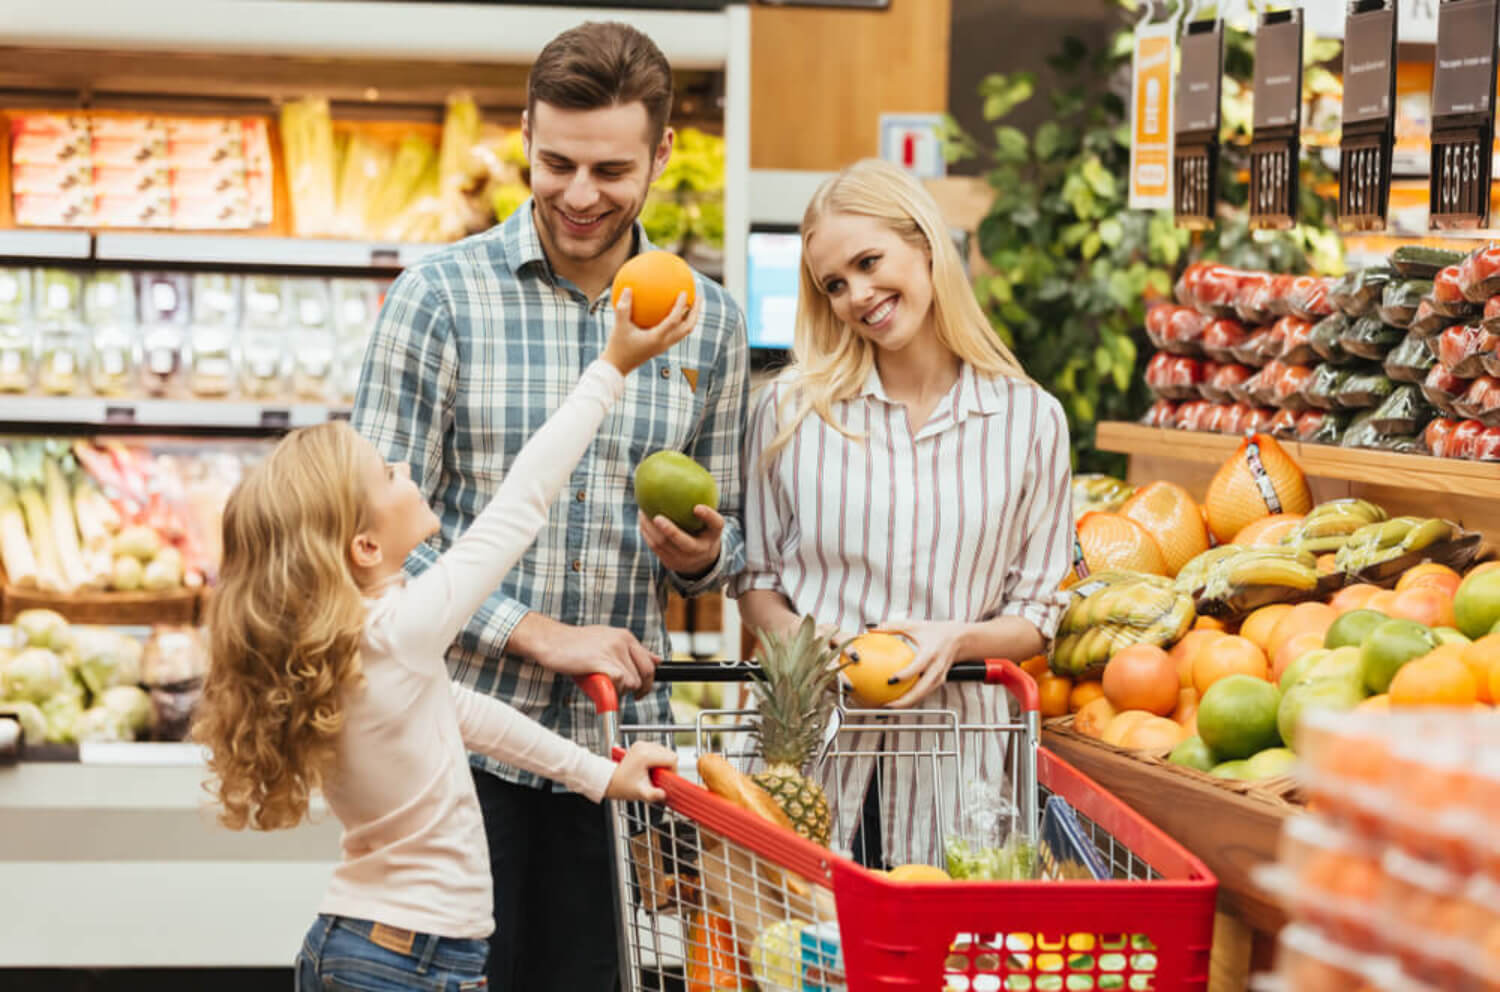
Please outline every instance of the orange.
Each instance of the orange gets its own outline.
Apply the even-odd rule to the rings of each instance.
[[[1355,709],[1358,711],[1388,711],[1390,707],[1390,696],[1387,694],[1379,694],[1368,698],[1356,705]]]
[[[1389,694],[1391,706],[1466,706],[1476,703],[1478,692],[1474,677],[1463,662],[1440,651],[1434,651],[1425,656],[1408,662],[1398,670],[1390,685]]]
[[[1391,603],[1389,616],[1412,620],[1430,627],[1457,627],[1453,595],[1434,585],[1418,584],[1396,592]]]
[[[1297,514],[1280,513],[1258,519],[1248,524],[1235,534],[1230,543],[1249,546],[1276,546],[1282,544],[1285,537],[1294,531],[1303,519],[1303,515]]]
[[[1096,739],[1101,737],[1106,727],[1116,715],[1116,711],[1107,698],[1101,697],[1083,706],[1074,717],[1073,728],[1079,733]]]
[[[1204,615],[1197,616],[1192,626],[1192,630],[1207,630],[1224,632],[1229,630],[1228,625],[1223,621],[1217,618]]]
[[[1489,670],[1488,681],[1489,694],[1492,701],[1500,701],[1500,661],[1491,665]]]
[[[1451,598],[1463,578],[1458,573],[1448,566],[1433,562],[1425,562],[1407,569],[1401,576],[1394,588],[1398,593],[1418,585],[1432,585],[1446,590]]]
[[[1173,748],[1185,738],[1183,727],[1171,720],[1160,716],[1152,716],[1135,723],[1121,736],[1120,747],[1132,750],[1168,750]]]
[[[1178,704],[1169,717],[1175,721],[1187,731],[1187,736],[1192,736],[1197,734],[1196,719],[1198,704],[1198,694],[1195,688],[1182,688],[1179,692]]]
[[[1049,674],[1048,661],[1046,655],[1037,655],[1022,662],[1019,667],[1034,679],[1038,681]]]
[[[1101,682],[1097,680],[1079,681],[1073,686],[1069,696],[1069,711],[1075,713],[1085,705],[1104,695]]]
[[[1291,638],[1301,633],[1316,632],[1321,640],[1338,616],[1337,611],[1327,603],[1305,602],[1294,605],[1276,624],[1265,647],[1268,657],[1275,657]]]
[[[1069,697],[1072,687],[1071,680],[1061,677],[1049,676],[1037,681],[1040,699],[1040,713],[1043,718],[1063,716],[1069,712]]]
[[[880,631],[868,631],[855,637],[845,645],[842,658],[847,663],[842,670],[850,684],[856,699],[862,706],[879,707],[900,698],[915,684],[918,676],[911,676],[894,684],[890,681],[916,658],[913,643],[905,635]]]
[[[622,293],[627,287],[632,291],[631,320],[637,327],[649,328],[661,323],[671,311],[679,294],[686,294],[686,304],[690,308],[695,300],[695,280],[691,268],[677,255],[664,251],[646,251],[633,257],[619,268],[612,285],[611,303],[616,306]]]
[[[1337,571],[1337,564],[1336,555],[1331,553],[1327,553],[1316,557],[1316,572],[1320,576],[1330,575]]]
[[[1357,609],[1365,608],[1370,597],[1381,591],[1379,587],[1365,583],[1354,583],[1339,590],[1330,598],[1330,604],[1337,613],[1341,614]]]
[[[1154,715],[1165,716],[1176,706],[1180,683],[1176,666],[1167,653],[1154,645],[1136,644],[1117,652],[1108,662],[1103,673],[1102,686],[1105,697],[1119,710],[1144,710]]]
[[[1226,636],[1204,645],[1194,663],[1193,682],[1200,699],[1210,686],[1226,676],[1237,674],[1246,674],[1265,681],[1268,675],[1268,665],[1264,652],[1250,640],[1240,636]]]
[[[1364,603],[1364,608],[1374,610],[1390,616],[1397,594],[1392,590],[1386,590],[1382,589],[1369,596]]]
[[[1118,713],[1107,725],[1100,739],[1106,743],[1119,747],[1127,734],[1139,724],[1144,721],[1154,719],[1154,715],[1144,710],[1127,710]]]
[[[1282,603],[1262,607],[1249,614],[1241,625],[1239,635],[1251,641],[1264,651],[1268,651],[1271,636],[1278,622],[1291,611],[1293,605]]]
[[[1268,488],[1275,493],[1274,508],[1278,513],[1305,514],[1312,508],[1311,493],[1304,475],[1295,462],[1271,435],[1257,433],[1242,441],[1236,452],[1218,470],[1209,486],[1204,500],[1211,531],[1219,541],[1229,541],[1250,523],[1271,515],[1273,507],[1267,503],[1266,492]]]
[[[1271,666],[1271,680],[1279,683],[1281,676],[1292,663],[1309,652],[1323,648],[1325,635],[1312,631],[1304,631],[1293,636],[1284,642],[1273,656]]]
[[[1222,631],[1207,629],[1189,631],[1168,653],[1177,669],[1180,687],[1192,687],[1192,665],[1197,653],[1203,645],[1225,635]]]
[[[1461,649],[1460,658],[1469,668],[1477,683],[1478,701],[1486,703],[1494,703],[1498,697],[1494,691],[1495,680],[1491,678],[1500,668],[1500,634],[1490,634],[1466,645],[1459,645]]]

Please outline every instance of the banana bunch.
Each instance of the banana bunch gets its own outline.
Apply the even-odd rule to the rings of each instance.
[[[1440,518],[1421,518],[1413,516],[1403,516],[1367,525],[1354,532],[1337,552],[1335,564],[1339,571],[1347,574],[1356,572],[1373,565],[1459,537],[1460,529],[1454,523]]]
[[[1090,511],[1112,512],[1118,510],[1134,492],[1136,488],[1121,480],[1100,473],[1087,473],[1072,477],[1071,497],[1075,520]]]
[[[1238,554],[1244,550],[1240,545],[1227,544],[1210,548],[1191,559],[1180,569],[1173,581],[1174,588],[1181,593],[1187,595],[1194,595],[1207,584],[1211,574],[1219,563]]]
[[[1364,499],[1345,498],[1325,502],[1316,506],[1306,514],[1296,530],[1288,536],[1285,543],[1290,546],[1316,555],[1338,551],[1351,536],[1362,528],[1385,521],[1387,517],[1386,510]]]
[[[1315,556],[1310,552],[1291,547],[1242,547],[1215,562],[1210,570],[1200,598],[1205,600],[1226,601],[1247,590],[1272,587],[1307,593],[1317,587],[1318,575]]]
[[[1100,572],[1074,586],[1074,599],[1062,617],[1050,662],[1053,672],[1079,678],[1100,671],[1114,653],[1135,643],[1169,644],[1185,634],[1195,619],[1192,597],[1177,592],[1167,578],[1128,572]]]

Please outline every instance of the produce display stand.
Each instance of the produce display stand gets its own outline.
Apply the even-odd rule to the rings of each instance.
[[[1274,784],[1224,783],[1199,773],[1166,765],[1156,757],[1141,757],[1074,733],[1064,719],[1044,725],[1044,744],[1151,820],[1204,861],[1220,880],[1220,917],[1216,931],[1214,988],[1242,988],[1245,975],[1268,969],[1275,935],[1286,919],[1274,903],[1249,880],[1251,867],[1274,859],[1281,821],[1299,807]],[[1306,474],[1315,502],[1344,497],[1367,498],[1397,514],[1442,515],[1486,536],[1480,557],[1488,557],[1500,522],[1500,464],[1280,441]],[[1099,423],[1095,443],[1100,450],[1130,455],[1126,481],[1138,485],[1157,480],[1176,482],[1201,501],[1217,468],[1237,449],[1239,437],[1117,422]]]
[[[0,589],[0,623],[12,623],[21,612],[33,609],[48,609],[58,613],[71,623],[118,626],[146,626],[154,624],[195,624],[200,616],[201,589],[180,587],[160,592],[136,592],[102,591],[59,595],[7,585]]]

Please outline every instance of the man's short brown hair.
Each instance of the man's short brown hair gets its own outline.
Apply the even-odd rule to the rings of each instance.
[[[560,34],[545,46],[532,66],[528,79],[527,110],[533,116],[537,101],[568,110],[591,110],[641,101],[648,115],[652,148],[659,142],[669,119],[674,91],[670,65],[654,42],[641,31],[621,22],[588,22]]]

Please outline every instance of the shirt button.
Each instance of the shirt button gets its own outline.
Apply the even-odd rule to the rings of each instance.
[[[574,572],[581,572],[582,566],[581,560],[576,559],[571,563],[571,567]]]
[[[669,367],[664,366],[661,370],[660,376],[664,379],[670,378],[671,371]]]
[[[576,492],[576,500],[581,503],[586,500],[586,493],[583,489]]]

